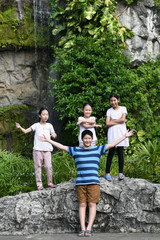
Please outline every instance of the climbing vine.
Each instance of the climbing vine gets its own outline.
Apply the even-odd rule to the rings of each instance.
[[[74,36],[82,35],[85,36],[92,36],[95,40],[100,41],[104,38],[104,33],[108,32],[112,35],[113,39],[116,43],[117,37],[118,35],[125,46],[125,39],[133,36],[133,33],[128,29],[120,24],[115,13],[116,7],[116,0],[82,0],[74,1],[76,0],[66,1],[66,5],[61,6],[58,0],[51,2],[52,15],[51,16],[52,20],[51,25],[53,28],[52,32],[54,36],[58,39],[58,45],[67,48],[73,46],[74,42]]]

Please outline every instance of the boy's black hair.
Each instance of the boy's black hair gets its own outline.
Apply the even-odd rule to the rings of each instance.
[[[91,136],[92,140],[93,138],[93,133],[89,130],[84,130],[81,135],[81,139],[83,140],[84,136],[87,135]]]

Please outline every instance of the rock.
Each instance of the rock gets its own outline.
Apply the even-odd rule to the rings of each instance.
[[[39,52],[37,60],[35,58],[35,53],[34,49],[29,51],[21,51],[16,53],[10,51],[0,52],[0,64],[1,68],[0,81],[0,90],[1,100],[0,107],[7,105],[14,105],[25,104],[33,106],[39,106],[40,102],[44,102],[41,104],[43,105],[46,98],[46,94],[48,90],[48,83],[46,84],[48,78],[49,72],[49,66],[50,64],[49,59],[48,52],[43,52],[43,49]]]
[[[56,233],[75,232],[79,230],[78,206],[75,185],[75,179],[71,179],[69,182],[65,182],[57,185],[56,189],[48,189],[40,191],[34,191],[29,193],[0,198],[0,235],[14,235],[44,233]],[[95,232],[160,232],[160,184],[154,184],[142,179],[133,179],[127,178],[123,181],[119,181],[117,177],[113,177],[113,181],[110,183],[105,180],[103,176],[100,177],[101,187],[101,195],[99,204],[97,206],[97,216],[93,228]]]
[[[127,27],[129,29],[134,33],[134,37],[131,39],[127,39],[126,43],[128,47],[128,54],[132,57],[132,61],[134,65],[136,65],[142,62],[147,62],[149,55],[155,60],[157,56],[160,52],[160,47],[159,43],[160,35],[160,8],[156,8],[155,5],[155,1],[153,0],[142,0],[137,4],[135,3],[128,6],[128,8],[123,12],[127,4],[123,1],[117,1],[119,2],[117,6],[116,14],[119,15],[119,13],[121,13],[118,19],[122,25]]]

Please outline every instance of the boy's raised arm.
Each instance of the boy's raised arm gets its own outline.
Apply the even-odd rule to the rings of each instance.
[[[67,146],[61,144],[52,140],[47,138],[43,135],[44,136],[39,136],[38,138],[40,141],[47,142],[51,143],[52,145],[61,150],[68,152],[68,150]]]
[[[109,149],[114,147],[122,141],[128,137],[132,136],[134,133],[134,129],[130,130],[132,131],[127,130],[125,135],[124,136],[109,144],[107,144],[106,149],[106,150],[110,150]]]

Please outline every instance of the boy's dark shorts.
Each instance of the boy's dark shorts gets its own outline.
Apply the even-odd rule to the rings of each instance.
[[[94,184],[90,184],[92,185],[77,185],[76,187],[77,193],[78,203],[84,203],[88,202],[97,203],[99,202],[100,194],[100,185]]]

